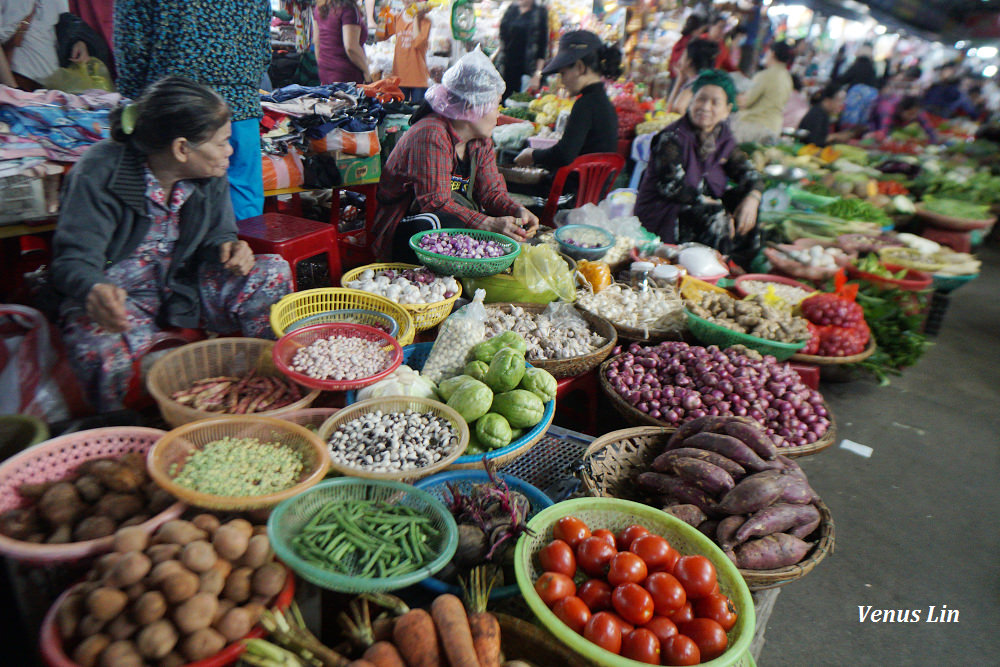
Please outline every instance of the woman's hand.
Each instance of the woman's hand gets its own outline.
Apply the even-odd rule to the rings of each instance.
[[[541,85],[541,72],[535,72],[531,77],[527,88],[530,91],[535,91],[540,89]]]
[[[78,41],[73,45],[69,59],[71,62],[78,63],[86,63],[90,58],[89,51],[84,41]]]
[[[123,333],[131,328],[128,321],[126,305],[127,291],[110,283],[98,283],[93,286],[87,295],[85,305],[88,316],[104,329],[111,333]]]
[[[245,276],[252,270],[255,260],[254,254],[247,243],[241,240],[234,242],[225,242],[220,245],[220,261],[224,267],[234,274],[240,276]]]
[[[521,222],[521,226],[524,230],[527,238],[533,238],[539,226],[539,221],[536,215],[526,208],[527,207],[519,207],[518,216]]]
[[[503,234],[519,242],[526,240],[527,234],[525,230],[521,225],[521,219],[513,216],[501,216],[497,217],[488,217],[484,222],[481,228],[485,230],[491,231]]]
[[[515,164],[520,167],[529,167],[534,165],[533,154],[533,148],[525,148],[518,154],[514,160]]]
[[[758,210],[760,202],[759,193],[753,192],[746,197],[742,201],[738,206],[734,214],[736,233],[742,235],[748,233],[756,226]]]

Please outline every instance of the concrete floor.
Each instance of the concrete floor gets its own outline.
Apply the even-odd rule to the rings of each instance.
[[[782,588],[769,622],[759,663],[762,667],[820,665],[1000,665],[1000,599],[997,592],[1000,579],[1000,484],[996,481],[1000,475],[1000,249],[995,245],[977,250],[984,266],[980,278],[954,292],[939,336],[924,358],[885,388],[872,382],[824,383],[820,389],[838,419],[838,443],[826,451],[800,460],[811,482],[832,510],[836,528],[836,551],[806,576]],[[919,623],[859,622],[859,608],[921,611]],[[929,606],[935,606],[935,620],[944,606],[958,612],[956,623],[927,623]],[[838,446],[843,437],[874,449],[869,459]]]

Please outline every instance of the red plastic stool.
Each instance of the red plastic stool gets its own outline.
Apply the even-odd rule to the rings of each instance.
[[[967,253],[971,252],[971,231],[963,231],[942,229],[936,227],[926,226],[922,233],[925,238],[948,247],[957,252],[962,252]]]
[[[562,379],[557,382],[556,407],[556,417],[563,422],[571,422],[569,428],[595,436],[599,435],[598,427],[599,385],[597,375],[597,368],[577,376]]]
[[[338,248],[336,226],[278,213],[265,213],[265,214],[236,222],[240,239],[246,241],[256,254],[276,253],[289,262],[292,270],[293,290],[297,290],[296,267],[299,262],[322,253],[327,255],[331,284],[338,284],[342,271]]]
[[[797,362],[789,362],[789,367],[798,374],[800,379],[806,386],[815,390],[819,390],[820,376],[820,367],[816,364]]]

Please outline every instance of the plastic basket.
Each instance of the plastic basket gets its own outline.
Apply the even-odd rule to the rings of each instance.
[[[52,439],[36,445],[6,460],[0,467],[0,513],[23,506],[25,501],[16,490],[24,483],[39,483],[61,479],[85,461],[101,458],[121,456],[131,452],[146,453],[166,432],[158,429],[135,427],[108,427],[77,432]],[[63,544],[37,544],[12,539],[0,534],[0,554],[14,560],[46,565],[76,561],[110,551],[114,540],[113,536],[86,541]],[[178,502],[140,525],[151,532],[165,522],[179,517],[184,510],[184,505]]]
[[[173,428],[200,419],[216,417],[223,413],[202,411],[182,404],[171,398],[173,393],[187,389],[197,380],[226,375],[241,375],[254,370],[263,375],[284,377],[273,364],[271,355],[274,342],[261,339],[247,338],[218,338],[185,345],[169,352],[154,363],[146,379],[147,389],[156,402],[164,420]],[[310,406],[319,394],[318,390],[305,390],[302,399],[278,409],[260,412],[254,415],[276,417]]]
[[[492,482],[487,471],[448,471],[421,480],[413,485],[417,488],[426,491],[446,504],[451,498],[450,486],[461,492],[468,492],[472,486]],[[509,489],[525,496],[530,503],[529,518],[553,504],[552,500],[536,487],[515,477],[497,473],[496,478],[505,482]],[[429,576],[418,584],[438,594],[449,593],[461,596],[460,587]],[[516,582],[504,586],[492,588],[490,600],[504,599],[519,595],[519,589]]]
[[[897,273],[902,270],[907,270],[903,278],[899,279],[885,277],[859,270],[854,264],[848,264],[846,268],[849,277],[862,280],[884,288],[895,288],[905,291],[919,292],[930,288],[933,281],[932,276],[925,272],[912,269],[889,263],[883,263],[884,267],[893,273]]]
[[[996,217],[992,218],[979,220],[954,217],[932,212],[923,208],[918,206],[916,212],[917,217],[927,223],[935,227],[951,230],[960,231],[968,231],[985,228],[995,223]]]
[[[615,244],[615,237],[608,231],[593,225],[569,224],[558,228],[553,236],[559,245],[561,251],[572,258],[578,260],[582,259],[590,261],[597,261],[604,257]],[[566,239],[577,231],[585,231],[592,234],[600,234],[604,239],[604,244],[595,248],[586,248],[569,243]]]
[[[435,574],[452,559],[458,544],[457,526],[451,514],[442,502],[429,493],[399,482],[384,480],[368,480],[346,477],[323,482],[309,490],[280,504],[271,514],[268,521],[268,535],[278,558],[304,579],[322,588],[349,593],[368,593],[388,591],[406,587]],[[292,546],[292,540],[322,507],[330,502],[343,500],[373,500],[413,507],[429,518],[440,533],[429,546],[438,554],[433,560],[417,570],[393,577],[371,578],[344,575],[318,566],[301,558]],[[357,563],[345,563],[353,567]]]
[[[308,408],[290,413],[284,414],[278,418],[307,428],[312,431],[317,432],[324,422],[339,410],[339,408]]]
[[[730,598],[737,608],[738,618],[736,625],[728,632],[729,646],[723,655],[711,661],[703,662],[701,666],[720,667],[751,664],[745,660],[755,631],[755,611],[750,592],[739,572],[722,550],[696,529],[657,509],[632,501],[601,498],[581,498],[561,502],[540,512],[528,523],[534,534],[520,537],[515,554],[515,567],[518,584],[525,601],[543,626],[576,652],[598,665],[609,667],[638,667],[642,664],[604,650],[570,629],[542,601],[534,589],[534,582],[542,572],[536,565],[536,553],[552,540],[552,528],[558,519],[568,516],[580,517],[592,530],[602,528],[616,532],[636,523],[643,525],[653,533],[665,537],[670,544],[683,555],[700,554],[711,560],[716,569],[720,591]],[[587,578],[578,574],[578,584]]]
[[[932,285],[934,290],[947,293],[953,291],[977,278],[979,274],[954,275],[934,274],[932,277]]]
[[[283,336],[291,325],[306,317],[335,310],[356,308],[385,313],[394,319],[400,328],[396,338],[402,346],[412,343],[415,335],[415,328],[413,320],[408,311],[398,304],[381,296],[362,291],[343,288],[318,288],[293,293],[285,296],[271,307],[270,322],[272,329],[277,337]]]
[[[484,230],[457,228],[445,228],[421,231],[410,237],[409,244],[421,263],[436,273],[462,278],[485,277],[494,275],[505,271],[520,253],[520,245],[505,235]],[[492,240],[508,248],[507,254],[497,258],[468,258],[454,257],[428,251],[418,245],[425,235],[438,233],[463,234],[482,241]]]
[[[11,415],[0,415],[0,460],[4,460],[17,453],[49,438],[49,427],[40,419],[31,415],[23,414],[15,414]]]
[[[42,657],[47,667],[79,667],[78,663],[73,662],[66,654],[56,619],[58,610],[74,589],[70,588],[61,594],[46,613],[41,626],[39,636],[39,646]],[[208,658],[186,664],[184,667],[224,667],[235,664],[246,649],[244,644],[241,640],[229,644],[217,654]],[[285,587],[276,596],[270,608],[283,611],[291,605],[295,595],[295,578],[291,571],[287,572]],[[262,625],[258,624],[242,639],[261,638],[267,634]]]
[[[150,449],[147,458],[147,468],[154,481],[176,497],[192,505],[215,510],[245,511],[272,507],[286,498],[299,494],[322,480],[329,467],[329,458],[325,444],[318,436],[305,427],[275,418],[242,415],[202,420],[184,425],[169,432]],[[221,496],[202,492],[177,484],[171,468],[176,464],[182,468],[188,456],[209,443],[224,438],[256,438],[263,442],[274,442],[296,451],[303,460],[304,468],[297,483],[280,492],[257,496]]]
[[[411,315],[417,332],[432,328],[444,320],[451,311],[455,302],[462,294],[461,282],[457,281],[458,285],[458,290],[453,296],[438,302],[423,304],[398,304]],[[422,268],[418,265],[403,263],[378,263],[362,266],[347,272],[341,278],[341,283],[345,284],[358,278],[363,271],[370,269],[377,274],[381,271],[413,269]],[[407,345],[401,340],[401,344]]]
[[[685,309],[688,320],[688,327],[693,336],[706,345],[716,345],[721,348],[725,348],[735,345],[743,345],[758,352],[771,355],[780,361],[788,358],[805,347],[808,341],[803,341],[799,343],[784,343],[772,341],[729,329],[699,317]]]
[[[342,409],[323,424],[318,435],[322,443],[328,443],[340,426],[357,418],[378,411],[383,413],[412,411],[432,414],[447,419],[456,431],[458,437],[453,449],[432,465],[419,468],[411,468],[393,472],[377,472],[332,461],[330,467],[341,474],[369,479],[386,480],[409,480],[422,478],[441,470],[452,464],[467,447],[469,442],[469,427],[457,411],[438,401],[419,397],[388,396],[359,402]]]
[[[392,373],[402,363],[402,351],[398,341],[383,331],[367,326],[342,323],[314,325],[286,333],[273,347],[273,357],[275,365],[284,373],[301,384],[315,388],[330,391],[341,391],[360,388],[378,381]],[[293,359],[298,350],[320,340],[331,338],[357,338],[380,344],[382,349],[390,352],[390,357],[386,365],[378,372],[370,376],[354,380],[337,380],[313,378],[292,368]]]
[[[384,331],[394,338],[398,336],[399,324],[390,316],[380,312],[361,309],[341,309],[309,316],[298,321],[288,327],[286,333],[317,324],[340,323],[349,323],[370,326]]]

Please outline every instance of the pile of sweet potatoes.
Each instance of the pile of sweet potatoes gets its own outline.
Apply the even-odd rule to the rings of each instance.
[[[793,460],[781,455],[758,423],[746,417],[724,416],[706,416],[682,424],[652,464],[652,470],[640,473],[635,480],[652,503],[661,506],[669,513],[696,527],[718,544],[739,568],[754,570],[778,569],[798,563],[810,552],[813,543],[804,540],[816,531],[822,520],[817,504],[819,497],[809,484],[803,471]]]

